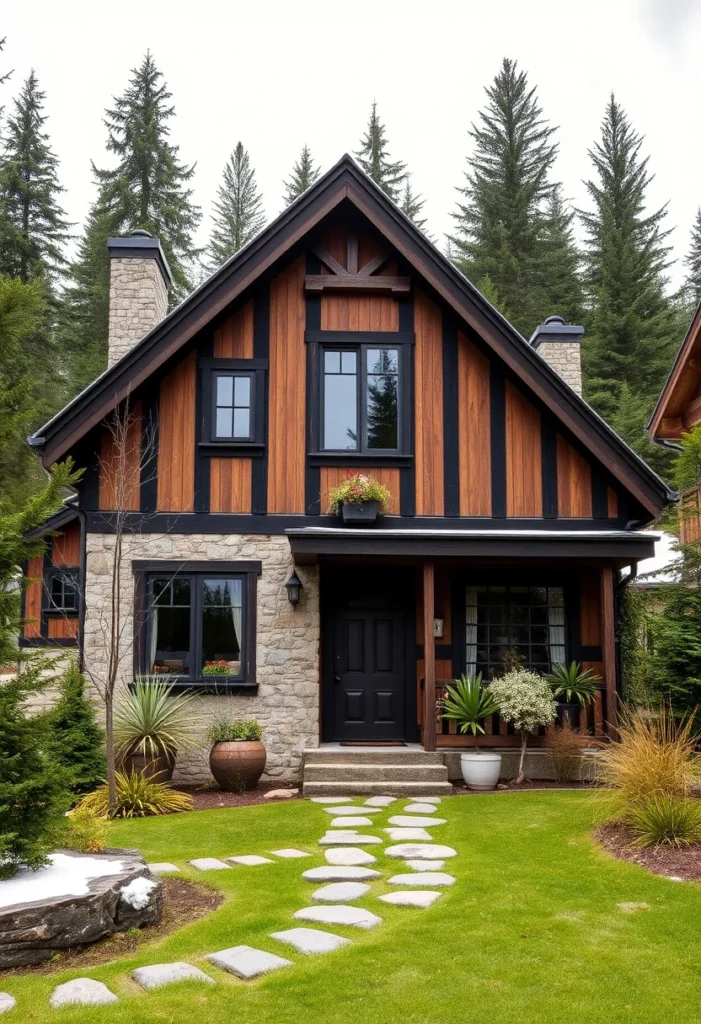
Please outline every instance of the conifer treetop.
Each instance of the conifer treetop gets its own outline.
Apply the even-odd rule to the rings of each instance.
[[[282,181],[285,188],[284,202],[286,206],[289,205],[305,192],[319,177],[320,169],[314,162],[309,146],[305,144],[302,149],[300,156],[293,166],[289,180]]]
[[[222,184],[218,187],[217,198],[213,205],[213,228],[207,252],[211,271],[215,270],[251,240],[265,224],[262,199],[257,186],[255,172],[251,164],[249,155],[240,140],[235,147],[224,169]]]
[[[406,164],[401,161],[391,161],[389,157],[386,129],[377,112],[377,103],[373,100],[371,112],[366,132],[361,140],[360,149],[354,154],[363,169],[382,189],[392,201],[399,204],[402,188],[405,184],[407,176]]]

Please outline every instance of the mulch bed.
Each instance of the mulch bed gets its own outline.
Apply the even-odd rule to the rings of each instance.
[[[687,880],[701,880],[701,844],[679,849],[665,846],[640,849],[631,848],[632,834],[625,825],[608,823],[601,826],[595,833],[595,837],[608,852],[618,859],[626,860],[641,866],[655,874]]]
[[[50,962],[27,968],[19,968],[5,972],[6,975],[51,974],[68,969],[87,968],[119,959],[132,954],[143,944],[160,939],[188,924],[212,913],[225,901],[222,893],[204,884],[165,876],[163,914],[160,923],[124,932],[119,932],[88,947],[61,951]]]
[[[288,802],[288,800],[265,800],[265,794],[272,790],[299,790],[296,785],[289,783],[266,783],[258,786],[255,790],[240,792],[230,792],[214,788],[176,786],[178,790],[190,795],[193,800],[193,809],[197,811],[231,807],[247,806],[264,802],[269,803]],[[299,799],[301,794],[297,791],[290,799]]]

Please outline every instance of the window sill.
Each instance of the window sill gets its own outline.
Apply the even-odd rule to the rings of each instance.
[[[218,456],[251,457],[262,456],[265,450],[265,444],[260,442],[229,442],[225,441],[217,442],[202,441],[198,443],[198,448],[204,456],[214,457]]]
[[[377,454],[350,451],[346,453],[340,452],[316,452],[308,453],[307,457],[309,465],[313,466],[353,464],[353,463],[392,467],[407,467],[413,465],[414,459],[413,455],[379,453]]]
[[[257,682],[228,681],[212,682],[211,677],[201,677],[194,679],[186,679],[178,678],[170,683],[172,693],[181,693],[187,691],[218,696],[244,695],[255,695],[259,692]],[[161,676],[157,675],[149,678],[167,681],[170,677],[164,674]],[[135,681],[128,685],[132,691],[135,687]]]

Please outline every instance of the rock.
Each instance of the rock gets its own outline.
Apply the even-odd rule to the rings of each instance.
[[[299,794],[299,788],[293,789],[278,789],[267,791],[264,795],[264,800],[287,800],[291,799]]]
[[[431,841],[432,837],[425,829],[404,827],[402,828],[390,828],[383,829],[390,837],[394,841],[420,840]]]
[[[650,905],[645,902],[620,902],[616,904],[618,908],[625,913],[635,913],[642,910],[650,909]]]
[[[73,874],[73,881],[80,879],[80,885],[73,885],[71,894],[54,895],[25,902],[8,904],[0,908],[0,970],[34,965],[49,960],[60,950],[85,946],[120,931],[159,921],[161,916],[163,883],[159,878],[152,876],[145,861],[134,851],[113,850],[109,854],[87,855],[76,853],[56,854],[50,868],[26,873],[29,892],[35,887],[35,895],[41,892],[42,873],[46,870],[44,889],[51,872],[65,871]],[[139,879],[138,888],[148,888],[148,899],[140,898],[136,907],[121,896]],[[0,886],[20,884],[19,892],[24,888],[25,872],[21,873]],[[109,874],[98,874],[102,861]],[[81,861],[85,864],[85,879],[81,878]]]
[[[351,944],[349,939],[315,929],[300,927],[270,934],[271,937],[290,944],[301,953],[312,955],[332,951],[343,946]]]
[[[432,814],[436,812],[437,808],[430,803],[413,803],[404,808],[404,814]]]
[[[55,988],[50,998],[50,1006],[54,1008],[75,1004],[88,1005],[99,1005],[112,1004],[118,1002],[118,998],[101,982],[88,978],[78,978],[59,985]]]
[[[381,877],[381,872],[366,867],[346,866],[323,866],[306,870],[301,877],[308,881],[365,881]]]
[[[304,920],[322,924],[341,925],[370,929],[375,927],[382,922],[381,918],[362,908],[341,905],[333,906],[315,906],[302,909],[294,914],[295,919]]]
[[[406,815],[396,815],[388,819],[388,824],[405,827],[422,827],[426,828],[439,825],[446,823],[446,819],[422,817]]]
[[[382,895],[378,898],[382,901],[389,904],[399,906],[410,906],[424,908],[430,907],[442,894],[439,892],[424,890],[414,890],[414,891],[390,893]]]
[[[244,866],[256,866],[266,864],[275,863],[268,858],[256,855],[239,855],[235,856],[229,857],[226,860]]]
[[[311,802],[322,805],[346,804],[353,798],[344,796],[321,796],[319,797],[311,797]]]
[[[684,880],[682,877],[678,876],[666,876],[668,880],[675,882],[683,882]]]
[[[245,945],[238,945],[207,956],[206,958],[217,966],[241,978],[250,979],[286,966],[292,966],[290,961],[273,954]]]
[[[316,890],[312,894],[312,899],[318,902],[331,903],[338,903],[351,902],[358,899],[367,894],[370,890],[370,886],[359,882],[338,882],[326,885]]]
[[[455,884],[455,878],[447,873],[439,872],[422,872],[424,873],[404,874],[399,874],[390,878],[388,884],[400,886],[416,886],[420,885],[439,886],[449,886]]]
[[[444,860],[407,860],[406,864],[414,870],[420,872],[440,871],[443,867],[445,862]]]
[[[325,858],[328,863],[332,865],[364,865],[376,863],[376,857],[366,851],[354,847],[347,848],[342,847],[338,848],[333,848],[325,851]]]
[[[312,855],[307,852],[301,851],[293,848],[283,848],[283,849],[272,851],[275,856],[285,859],[289,859],[306,858]]]
[[[353,846],[382,844],[383,840],[379,837],[368,835],[345,835],[341,834],[337,835],[331,834],[327,834],[319,840],[319,845],[349,845]]]
[[[342,820],[344,826],[353,827],[366,827],[372,825],[372,821],[369,817],[363,816],[343,816],[341,820]]]
[[[423,796],[419,799],[424,803],[429,803],[435,805],[441,805],[441,797],[435,796]]]
[[[425,860],[444,858],[449,858],[457,856],[457,851],[450,847],[438,844],[430,844],[406,843],[390,847],[385,850],[386,855],[393,858]]]
[[[210,857],[205,857],[203,858],[199,858],[189,861],[190,865],[200,871],[231,869],[232,866],[216,858]]]
[[[154,873],[166,873],[179,872],[180,870],[177,866],[168,862],[154,862],[147,865],[150,871]]]
[[[324,806],[324,811],[332,816],[343,817],[357,815],[361,809],[357,806]],[[381,812],[381,808],[363,805],[362,810],[362,814],[373,814]]]
[[[396,801],[396,798],[391,796],[374,796],[366,800],[364,806],[377,807],[382,808],[390,805]]]
[[[132,977],[144,988],[148,990],[156,989],[168,984],[193,980],[209,984],[214,984],[214,980],[199,969],[185,962],[172,962],[174,963],[159,964],[138,968],[132,972]]]
[[[16,1005],[16,999],[8,993],[0,992],[0,1013],[4,1013],[13,1009]]]

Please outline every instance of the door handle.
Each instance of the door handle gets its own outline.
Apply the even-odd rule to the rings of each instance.
[[[341,682],[341,678],[340,675],[336,674],[335,676],[334,674],[334,682],[339,683]]]

